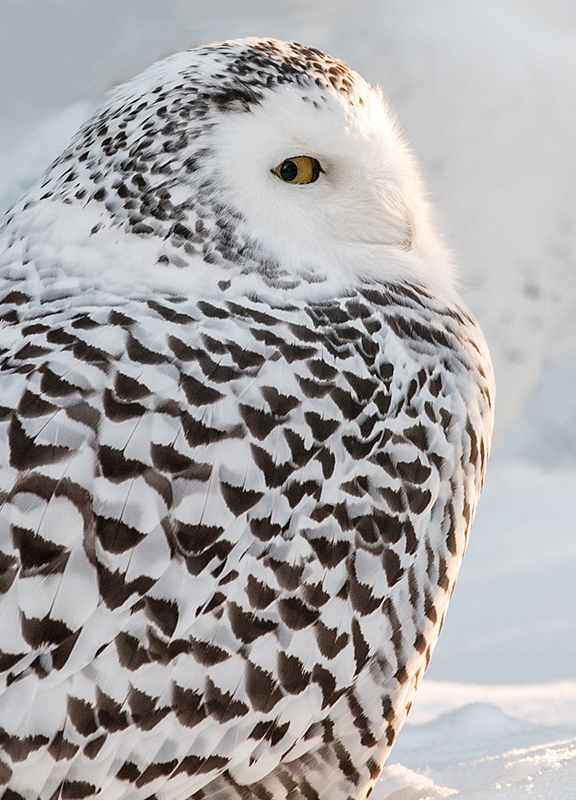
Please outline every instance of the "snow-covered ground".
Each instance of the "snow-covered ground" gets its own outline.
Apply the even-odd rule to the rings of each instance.
[[[377,800],[420,800],[452,796],[465,800],[576,799],[576,202],[576,2],[570,0],[343,0],[105,0],[1,0],[0,5],[0,211],[18,197],[58,153],[104,91],[163,55],[209,39],[247,35],[269,35],[303,40],[339,56],[387,92],[424,169],[441,222],[462,263],[464,293],[486,330],[497,363],[501,428],[467,554],[442,635],[411,712],[373,797]]]
[[[565,800],[576,797],[576,681],[541,684],[488,686],[448,683],[424,680],[411,713],[411,724],[406,725],[380,782],[373,794],[379,800],[430,800],[449,796],[466,800],[523,800],[527,798]]]

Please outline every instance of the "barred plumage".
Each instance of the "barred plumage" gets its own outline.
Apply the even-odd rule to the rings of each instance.
[[[209,46],[163,61],[112,95],[38,185],[9,212],[1,233],[0,530],[0,782],[5,800],[71,798],[364,798],[382,768],[433,649],[462,558],[489,451],[493,373],[480,331],[454,294],[448,259],[429,229],[412,163],[386,118],[381,100],[354,72],[315,50],[268,40],[245,40]],[[324,170],[313,186],[288,186],[270,172],[282,159],[311,154]]]

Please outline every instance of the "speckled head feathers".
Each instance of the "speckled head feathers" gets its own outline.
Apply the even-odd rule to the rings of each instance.
[[[448,290],[451,278],[449,258],[431,231],[417,173],[387,114],[381,95],[342,63],[312,48],[270,40],[248,39],[209,45],[167,58],[113,92],[51,169],[40,186],[26,198],[26,209],[49,199],[44,215],[36,207],[29,224],[42,229],[47,252],[53,249],[72,274],[78,271],[75,249],[86,245],[99,253],[94,270],[82,280],[119,280],[118,262],[128,283],[142,282],[159,286],[226,278],[226,271],[256,273],[270,286],[325,285],[315,290],[332,297],[338,286],[354,284],[360,274],[386,279],[404,274]],[[323,168],[319,180],[310,186],[288,186],[270,171],[285,159],[299,154],[315,157]],[[118,237],[119,229],[130,236],[130,253],[118,251],[129,240]],[[53,215],[54,203],[70,206]],[[26,214],[20,218],[20,228],[28,222]]]

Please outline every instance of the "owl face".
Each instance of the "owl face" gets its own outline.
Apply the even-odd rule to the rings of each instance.
[[[413,246],[414,226],[411,197],[405,179],[411,168],[406,153],[391,127],[380,98],[363,84],[363,105],[352,104],[348,98],[341,98],[324,88],[288,84],[277,87],[248,113],[224,115],[214,132],[213,139],[219,180],[231,205],[239,210],[256,238],[275,251],[277,257],[297,263],[313,257],[325,259],[326,255],[348,245],[383,245],[409,251]],[[319,165],[318,173],[308,170],[303,182],[292,182],[290,169],[286,170],[287,181],[276,171],[281,164],[304,158]]]

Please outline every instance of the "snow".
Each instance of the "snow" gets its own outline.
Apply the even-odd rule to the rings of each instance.
[[[509,683],[559,680],[576,675],[576,511],[576,466],[545,470],[539,464],[498,457],[497,451],[490,467],[465,560],[440,641],[428,671],[428,677],[470,682]]]
[[[530,796],[550,798],[574,797],[576,786],[576,680],[545,685],[487,686],[424,681],[411,714],[411,723],[405,727],[382,778],[373,795],[382,800],[407,800],[450,796],[476,800],[480,798],[513,798]],[[563,791],[571,789],[572,794]]]
[[[462,265],[463,291],[487,333],[497,366],[499,433],[465,561],[440,640],[390,761],[371,796],[377,800],[420,800],[447,797],[475,800],[576,799],[576,290],[576,81],[576,4],[571,0],[371,0],[214,0],[210,4],[179,0],[8,0],[0,9],[0,210],[16,200],[60,151],[105,90],[164,55],[204,41],[232,36],[269,35],[305,41],[341,58],[384,89],[423,167],[442,226]]]

